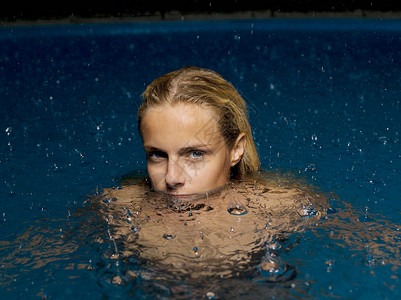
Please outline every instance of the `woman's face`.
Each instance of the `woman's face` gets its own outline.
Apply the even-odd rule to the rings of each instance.
[[[199,193],[204,193],[223,186],[229,180],[231,167],[240,161],[243,151],[236,146],[232,150],[228,149],[223,137],[220,133],[217,120],[212,110],[196,104],[178,103],[174,105],[167,104],[148,109],[141,121],[141,132],[145,151],[147,155],[147,170],[154,190],[165,192],[175,197],[189,197]]]

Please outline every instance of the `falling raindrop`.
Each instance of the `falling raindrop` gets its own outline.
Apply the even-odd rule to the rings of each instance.
[[[12,127],[7,127],[5,131],[8,137],[10,135],[12,131]]]

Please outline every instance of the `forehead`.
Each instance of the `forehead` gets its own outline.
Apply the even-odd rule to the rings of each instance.
[[[190,143],[197,143],[210,144],[217,139],[221,138],[219,131],[217,119],[214,112],[210,109],[197,104],[189,104],[179,103],[174,105],[167,104],[151,108],[145,113],[141,123],[141,133],[143,138],[144,144],[151,144],[156,147],[162,145],[166,147],[170,145],[178,146]]]

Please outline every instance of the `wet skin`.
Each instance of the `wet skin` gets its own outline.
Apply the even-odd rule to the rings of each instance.
[[[232,149],[228,148],[219,130],[216,116],[212,110],[196,104],[189,104],[179,103],[174,105],[165,104],[148,110],[142,120],[141,127],[141,132],[144,148],[147,155],[147,169],[153,188],[157,191],[164,192],[179,198],[186,198],[198,193],[205,193],[222,187],[229,180],[231,167],[239,162],[243,154],[246,141],[244,134],[240,134]]]

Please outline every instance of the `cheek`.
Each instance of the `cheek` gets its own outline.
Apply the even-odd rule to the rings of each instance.
[[[147,171],[149,176],[151,180],[153,185],[157,187],[159,185],[162,183],[166,175],[163,167],[158,165],[153,165],[155,164],[148,163],[147,166]]]
[[[195,162],[184,162],[182,170],[185,175],[190,178],[193,178],[199,176],[203,176],[207,174],[208,172],[208,163],[207,161]]]
[[[202,177],[202,181],[206,181],[211,182],[220,180],[226,180],[229,178],[230,170],[230,165],[224,152],[218,155],[210,157],[204,161],[188,165],[186,169],[187,170],[187,174],[191,174],[192,178],[198,177]]]

